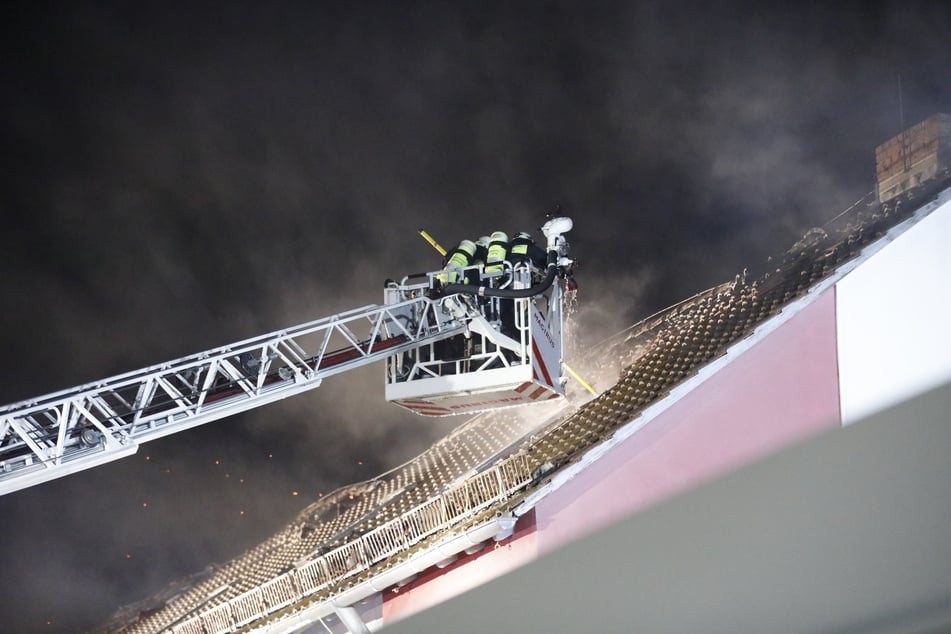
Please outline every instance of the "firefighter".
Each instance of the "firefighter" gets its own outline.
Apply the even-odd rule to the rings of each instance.
[[[487,235],[482,235],[476,242],[476,252],[472,259],[472,265],[484,265],[486,262],[490,240]],[[478,278],[471,283],[478,283]]]
[[[443,285],[448,284],[465,283],[463,269],[474,264],[478,249],[477,244],[470,240],[464,239],[453,249],[447,254],[443,272],[436,277]]]
[[[485,261],[486,264],[484,270],[486,274],[491,274],[503,271],[504,267],[503,263],[506,258],[508,247],[508,235],[502,231],[495,231],[487,239],[487,253]]]
[[[529,233],[525,232],[518,232],[506,246],[506,256],[513,267],[530,262],[540,269],[544,268],[547,256],[544,250],[537,246]],[[518,339],[518,334],[515,327],[515,300],[501,300],[500,305],[500,316],[503,334]]]
[[[536,267],[540,269],[545,267],[547,257],[545,251],[536,245],[530,234],[526,232],[518,232],[509,244],[507,257],[513,265],[524,262],[531,262]]]
[[[472,240],[464,239],[453,249],[447,253],[443,271],[435,277],[441,285],[471,283],[466,279],[470,273],[465,273],[464,269],[477,263],[477,259],[480,255],[478,244]],[[449,361],[464,358],[468,340],[464,335],[460,334],[435,343],[433,348],[437,358]],[[460,296],[452,296],[445,299],[444,308],[456,317],[465,315],[467,311],[465,300]],[[440,366],[440,373],[454,373],[454,366],[453,362]]]

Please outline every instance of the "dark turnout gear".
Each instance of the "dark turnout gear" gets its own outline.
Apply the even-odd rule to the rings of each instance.
[[[509,244],[508,253],[508,259],[514,265],[524,262],[531,262],[536,268],[544,268],[546,261],[546,252],[541,248],[536,245],[530,234],[523,232],[518,232]]]

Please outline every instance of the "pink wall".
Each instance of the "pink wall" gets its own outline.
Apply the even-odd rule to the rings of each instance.
[[[539,552],[546,552],[638,509],[692,487],[821,430],[840,425],[834,289],[830,289],[795,316],[733,360],[567,484],[543,499],[536,507]]]

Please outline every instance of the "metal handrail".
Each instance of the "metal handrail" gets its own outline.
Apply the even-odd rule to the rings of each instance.
[[[532,470],[528,457],[522,454],[516,454],[421,504],[402,515],[325,554],[319,556],[240,595],[200,612],[189,619],[169,628],[175,634],[226,634],[322,590],[337,584],[384,561],[400,550],[406,549],[511,495],[531,482]]]

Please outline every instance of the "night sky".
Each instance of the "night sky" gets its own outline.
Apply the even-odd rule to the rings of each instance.
[[[0,134],[4,156],[0,256],[0,403],[17,401],[382,300],[383,279],[438,267],[441,258],[415,232],[423,226],[445,245],[494,231],[536,230],[556,203],[576,221],[569,238],[577,258],[583,332],[590,342],[764,261],[874,187],[874,146],[935,111],[951,111],[951,3],[786,3],[595,3],[466,3],[265,3],[181,4],[23,3],[4,10]],[[144,445],[133,457],[0,498],[2,587],[0,630],[7,632],[76,632],[101,624],[120,606],[144,598],[174,579],[232,558],[269,535],[322,493],[392,468],[418,453],[461,421],[417,418],[384,402],[381,366],[330,379],[312,393]]]

